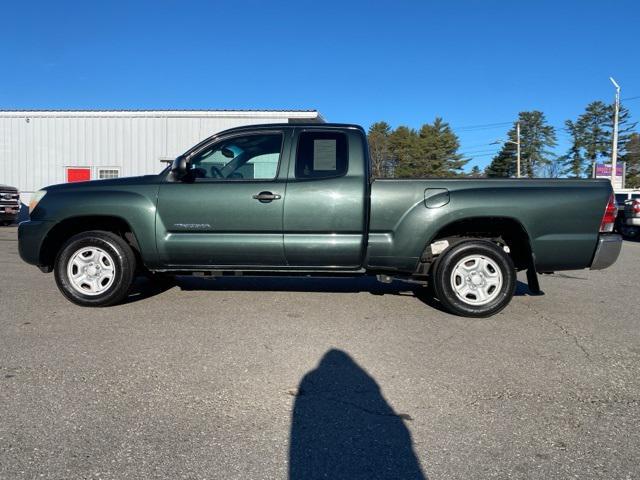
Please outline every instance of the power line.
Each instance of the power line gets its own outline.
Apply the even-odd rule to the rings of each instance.
[[[479,154],[495,154],[496,150],[479,150],[477,151],[471,151],[461,152],[460,154],[465,156],[469,156],[469,155],[473,156]]]
[[[477,131],[494,129],[510,125],[514,125],[517,121],[516,119],[515,121],[499,122],[471,125],[457,127],[451,126],[450,128],[456,132],[467,131]],[[557,133],[569,136],[571,134],[565,133],[566,129],[566,125],[560,125],[562,126],[554,125],[550,125],[555,128]],[[621,101],[629,101],[636,100],[640,99],[640,95],[634,96],[622,98]]]
[[[456,131],[463,131],[482,130],[498,128],[509,125],[511,125],[515,122],[510,121],[508,122],[491,123],[483,124],[473,125],[457,127],[450,127]]]
[[[514,125],[517,121],[497,122],[464,126],[458,127],[450,127],[455,132],[472,132],[490,130]],[[478,150],[471,150],[459,153],[464,156],[477,157],[493,156],[497,154],[497,150],[492,150],[480,149]],[[556,136],[565,141],[572,139],[573,135],[567,129],[566,125],[549,125],[554,128]],[[494,144],[494,142],[490,142],[486,143],[476,144],[465,147],[471,149],[473,148],[486,146]],[[628,97],[622,99],[622,101],[630,101],[640,99],[640,95],[636,96]]]
[[[493,156],[497,155],[495,154],[497,153],[483,153],[485,154],[481,154],[467,155],[474,158],[480,157]],[[468,156],[463,154],[462,154],[464,156]]]
[[[450,126],[451,129],[456,132],[470,132],[488,130],[500,128],[502,127],[515,125],[517,120],[514,121],[498,122],[482,124],[459,126]],[[557,134],[566,136],[571,138],[571,134],[566,131],[566,125],[561,125],[563,126],[551,125],[555,129]],[[640,99],[640,95],[621,99],[621,101],[631,101]]]
[[[476,144],[472,145],[466,145],[466,148],[471,149],[469,148],[485,147],[490,145],[494,145],[496,144],[495,141],[490,141],[492,142]]]

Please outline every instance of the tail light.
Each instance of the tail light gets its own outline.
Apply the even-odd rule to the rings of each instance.
[[[632,204],[632,208],[634,213],[640,213],[640,201],[638,200],[634,200]]]
[[[613,194],[611,194],[604,213],[601,223],[599,231],[602,233],[613,232],[614,226],[616,219],[618,208],[615,198]]]

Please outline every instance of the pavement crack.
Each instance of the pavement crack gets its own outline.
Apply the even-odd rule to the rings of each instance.
[[[591,356],[585,347],[581,343],[578,338],[578,336],[570,332],[565,326],[542,313],[538,311],[530,305],[526,304],[527,308],[535,314],[542,320],[552,325],[562,332],[563,336],[570,338],[576,346],[584,355],[589,361],[593,361],[592,360]]]
[[[577,347],[581,350],[588,360],[592,361],[590,355],[584,346],[579,341],[577,336],[568,331],[564,326],[554,321],[550,320],[550,322],[562,331],[564,335],[569,337],[573,339],[573,341]]]

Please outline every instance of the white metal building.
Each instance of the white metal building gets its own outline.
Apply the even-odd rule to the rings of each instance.
[[[62,182],[140,175],[159,172],[163,167],[160,161],[172,159],[203,139],[219,131],[242,125],[272,123],[323,122],[322,116],[315,110],[197,110],[189,111],[159,110],[155,111],[0,111],[0,183],[17,187],[22,192],[22,203],[28,203],[30,194],[45,186]]]

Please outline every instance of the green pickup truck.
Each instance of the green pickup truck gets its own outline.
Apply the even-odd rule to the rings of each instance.
[[[483,179],[371,179],[366,133],[360,126],[339,124],[275,124],[235,128],[213,135],[174,160],[172,165],[157,175],[58,185],[45,188],[32,197],[29,220],[19,225],[19,248],[22,259],[46,272],[54,271],[58,288],[72,302],[85,306],[109,306],[124,300],[137,273],[164,275],[309,275],[342,276],[377,275],[382,282],[396,278],[430,286],[441,305],[450,312],[463,316],[482,317],[497,313],[511,301],[516,285],[516,271],[526,270],[530,290],[538,291],[537,274],[561,270],[606,268],[615,262],[621,247],[621,236],[612,233],[617,209],[610,184],[607,180]]]

